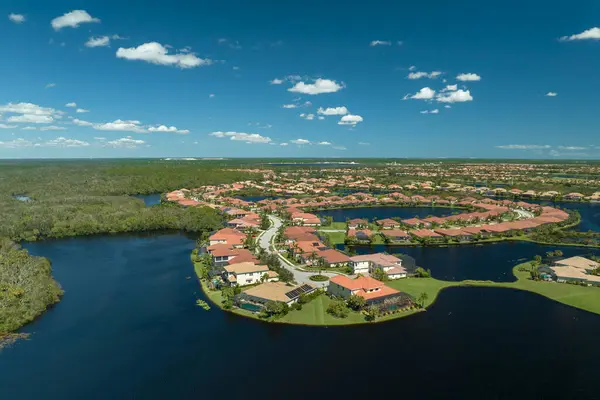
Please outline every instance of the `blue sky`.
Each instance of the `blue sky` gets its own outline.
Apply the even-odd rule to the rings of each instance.
[[[219,2],[157,1],[51,1],[4,0],[0,5],[0,29],[5,55],[0,65],[0,158],[72,157],[448,157],[559,158],[600,158],[598,98],[600,77],[600,2],[503,1],[494,5],[430,0],[426,3],[309,1],[285,5],[279,1],[223,1]]]

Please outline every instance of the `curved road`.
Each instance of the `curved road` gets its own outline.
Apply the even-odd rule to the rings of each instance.
[[[273,241],[279,228],[283,223],[277,216],[269,215],[272,224],[270,228],[261,234],[258,239],[258,245],[269,253],[275,253],[279,256],[282,266],[290,271],[294,275],[294,279],[298,284],[307,283],[313,286],[327,286],[328,282],[315,282],[310,280],[309,277],[316,274],[313,272],[306,272],[298,269],[280,254],[274,250]],[[331,277],[338,275],[334,273],[324,272],[321,274]]]

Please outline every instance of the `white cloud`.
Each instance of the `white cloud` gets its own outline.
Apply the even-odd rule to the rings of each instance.
[[[74,102],[69,103],[65,104],[66,107],[70,107],[72,108],[77,107],[77,104]]]
[[[97,130],[110,131],[127,131],[139,133],[143,133],[147,131],[140,125],[140,121],[132,120],[120,120],[120,119],[113,122],[103,123],[97,124],[93,124],[93,128]]]
[[[447,103],[466,102],[474,100],[471,95],[469,90],[465,91],[461,89],[453,92],[447,92],[443,94],[439,94],[436,98],[437,102]]]
[[[348,114],[342,117],[338,123],[340,125],[353,125],[353,126],[363,121],[363,119],[360,115],[356,115]]]
[[[37,128],[33,126],[27,126],[20,129],[22,130],[26,130],[28,131],[37,130]]]
[[[97,47],[102,47],[109,46],[110,44],[110,37],[106,36],[102,36],[98,37],[90,37],[86,43],[85,44],[86,47],[94,48]]]
[[[358,145],[367,146],[368,146],[371,144],[367,142],[358,142]]]
[[[56,87],[56,83],[49,83],[45,85],[45,88],[51,88]]]
[[[439,113],[439,109],[434,109],[432,110],[428,110],[420,111],[421,114],[437,114]]]
[[[452,91],[456,91],[458,89],[458,85],[456,84],[452,85],[448,85],[443,89],[439,91],[441,92]]]
[[[548,145],[538,145],[516,144],[511,144],[509,145],[504,145],[496,146],[497,148],[504,149],[528,150],[537,150],[548,149],[552,147]]]
[[[440,71],[434,71],[430,72],[410,72],[407,77],[409,79],[414,80],[424,78],[434,79],[441,75],[443,73]]]
[[[280,146],[288,146],[288,143],[280,143]]]
[[[262,136],[259,134],[254,133],[252,134],[241,132],[225,132],[220,131],[216,132],[213,132],[208,135],[213,136],[220,138],[224,138],[228,137],[234,141],[243,141],[247,143],[261,143],[266,144],[272,141],[270,137]]]
[[[51,125],[52,126],[48,126],[42,127],[38,130],[43,131],[54,131],[65,130],[68,128],[64,127]]]
[[[315,116],[315,115],[310,113],[308,114],[303,113],[299,115],[301,116],[300,117],[305,119],[308,120],[313,120]]]
[[[310,95],[314,95],[326,93],[333,93],[341,90],[344,86],[339,84],[332,80],[318,78],[320,79],[316,79],[314,83],[297,82],[293,87],[288,89],[288,91],[293,92],[306,94]]]
[[[409,71],[413,71],[416,70],[417,67],[414,65],[410,66],[408,69]]]
[[[5,142],[1,141],[0,142],[0,148],[14,148],[29,147],[33,146],[33,142],[26,140],[22,138],[18,138],[13,140]]]
[[[456,79],[462,81],[480,81],[481,79],[482,78],[478,75],[474,73],[462,73],[458,75],[457,75]]]
[[[312,143],[308,140],[304,139],[293,139],[295,140],[290,140],[290,142],[299,145],[306,145]]]
[[[271,79],[270,84],[274,85],[278,85],[283,83],[283,80],[281,79],[276,78],[272,80]]]
[[[405,95],[404,100],[408,99],[427,100],[432,99],[435,95],[435,90],[432,89],[428,87],[423,87],[425,88],[420,89],[417,93],[411,96],[412,95]]]
[[[0,124],[0,129],[12,129],[18,127],[15,125],[8,125],[1,123]]]
[[[545,95],[545,96],[550,97],[555,97],[559,94],[555,92],[547,92]]]
[[[101,21],[97,18],[94,18],[84,10],[76,10],[66,13],[62,16],[53,19],[51,22],[52,27],[56,30],[59,30],[65,27],[69,27],[76,28],[81,24],[86,23],[97,23]]]
[[[79,140],[62,137],[57,138],[52,140],[50,140],[39,145],[46,147],[86,147],[90,145],[88,142]]]
[[[168,54],[168,49],[159,43],[155,42],[149,42],[133,48],[119,48],[116,53],[117,58],[122,58],[130,60],[139,60],[159,65],[174,66],[184,69],[192,68],[200,66],[204,66],[212,64],[212,60],[208,59],[202,59],[191,53],[182,53]]]
[[[107,145],[112,147],[119,148],[135,148],[141,145],[145,144],[145,141],[136,139],[134,139],[130,136],[127,136],[122,138],[106,142]]]
[[[331,143],[326,141],[324,141],[316,143],[319,145],[323,145],[327,146],[331,145]]]
[[[318,116],[318,120],[323,120],[326,118],[323,116]]]
[[[20,14],[11,13],[8,17],[9,20],[17,24],[18,24],[22,23],[26,21],[26,17],[24,15]]]
[[[594,27],[578,34],[576,34],[568,36],[564,36],[559,39],[559,40],[563,41],[584,40],[600,40],[600,28],[596,27]]]
[[[94,125],[90,122],[78,119],[73,119],[72,121],[75,125],[82,126],[91,126]]]
[[[89,111],[90,110],[79,108],[76,111],[76,113],[88,113]]]
[[[325,109],[324,110],[321,106],[318,110],[317,113],[323,115],[331,116],[332,115],[345,115],[349,113],[348,109],[344,106],[339,106],[341,107],[329,107]]]
[[[57,113],[55,109],[48,107],[42,107],[38,105],[31,103],[7,103],[9,104],[0,107],[0,113],[4,112],[7,113],[23,114],[44,115],[51,116]]]
[[[214,98],[215,96],[215,94],[211,93],[210,95],[209,93],[209,98]]]
[[[149,127],[147,131],[154,132],[177,133],[178,134],[187,134],[191,132],[188,130],[184,130],[178,129],[174,126],[172,126],[168,127],[164,125],[160,125],[160,126],[153,127]]]
[[[381,45],[385,46],[389,46],[391,45],[391,41],[374,40],[370,42],[370,46],[377,46]]]
[[[281,107],[288,109],[296,108],[299,106],[296,104],[285,104]]]
[[[52,123],[55,119],[51,116],[46,115],[28,114],[25,114],[17,116],[12,116],[7,119],[8,122],[29,123]]]
[[[586,147],[572,146],[558,146],[559,149],[564,150],[572,151],[577,150],[586,150]]]

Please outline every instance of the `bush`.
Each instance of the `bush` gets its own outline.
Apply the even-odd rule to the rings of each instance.
[[[323,275],[313,275],[308,278],[312,281],[321,282],[328,281],[329,279],[327,276]]]
[[[333,316],[339,318],[345,318],[348,316],[349,312],[345,302],[342,300],[333,300],[329,305],[326,312]]]
[[[366,306],[366,301],[363,297],[356,295],[351,295],[348,299],[347,303],[350,308],[355,311],[359,311],[360,310]]]

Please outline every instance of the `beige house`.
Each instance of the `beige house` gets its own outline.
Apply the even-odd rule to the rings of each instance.
[[[295,303],[302,294],[308,294],[313,292],[316,288],[307,284],[296,286],[289,286],[282,282],[267,282],[245,290],[242,294],[243,301],[262,304],[264,304],[270,301],[279,301],[288,304]]]
[[[225,280],[232,285],[237,285],[241,286],[253,284],[260,282],[264,274],[268,274],[269,270],[266,265],[257,265],[252,262],[242,262],[225,266],[224,269],[226,273]]]

